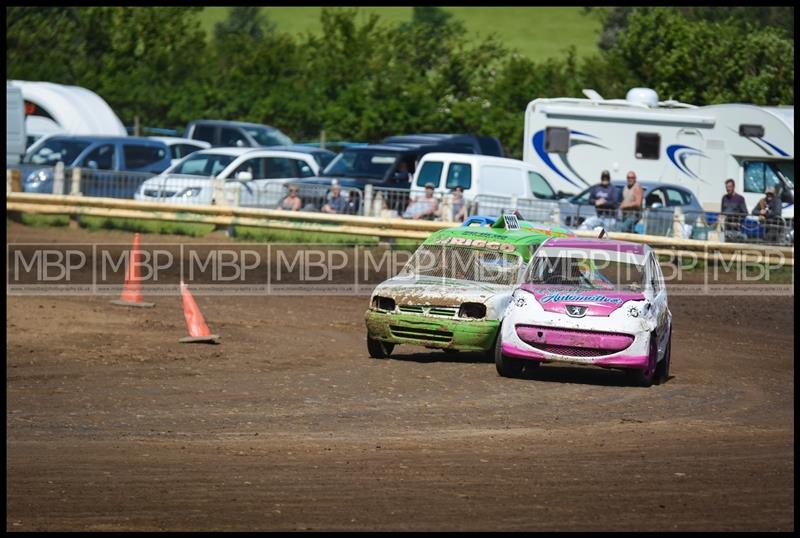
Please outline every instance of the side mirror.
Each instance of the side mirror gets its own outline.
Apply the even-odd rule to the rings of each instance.
[[[238,139],[236,142],[236,147],[245,147],[245,141],[241,139]]]
[[[650,207],[653,209],[661,208],[662,206],[662,204],[658,202],[653,202]]]
[[[99,166],[96,160],[91,160],[87,162],[87,167],[91,169],[97,170]]]
[[[235,177],[237,180],[244,181],[249,181],[253,179],[253,174],[249,171],[238,171]]]

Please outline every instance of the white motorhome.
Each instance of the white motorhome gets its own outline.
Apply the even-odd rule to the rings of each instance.
[[[25,123],[24,104],[21,92],[18,88],[11,86],[7,84],[7,167],[18,165],[25,152],[26,146]]]
[[[647,88],[634,88],[628,92],[626,99],[604,99],[593,90],[583,90],[587,98],[542,98],[529,102],[525,114],[523,159],[538,168],[549,180],[557,178],[570,183],[576,192],[599,182],[601,170],[609,169],[613,179],[623,179],[628,170],[634,170],[640,180],[679,184],[692,190],[706,211],[719,211],[721,198],[725,194],[724,181],[732,177],[751,210],[763,196],[766,187],[775,187],[783,202],[783,218],[793,219],[794,165],[794,107],[764,107],[745,104],[724,104],[699,107],[674,101],[659,101],[656,92]]]
[[[116,136],[127,136],[127,132],[123,124],[108,104],[99,95],[85,88],[45,82],[12,80],[7,82],[7,86],[12,86],[20,89],[25,102],[27,142],[29,146],[40,137],[53,134]]]

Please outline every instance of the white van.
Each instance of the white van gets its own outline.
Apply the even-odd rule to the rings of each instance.
[[[459,186],[463,188],[465,200],[471,201],[480,195],[509,198],[515,195],[518,199],[555,200],[568,194],[573,194],[574,189],[566,192],[560,189],[569,188],[560,183],[554,184],[549,181],[531,165],[520,160],[490,156],[456,153],[435,152],[424,155],[417,166],[411,186],[411,197],[424,194],[425,185],[429,183],[434,185],[436,196],[441,197]]]

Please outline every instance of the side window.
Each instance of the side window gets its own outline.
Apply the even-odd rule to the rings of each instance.
[[[646,193],[644,200],[645,207],[651,208],[655,205],[657,207],[667,207],[667,202],[665,194],[664,189],[658,188],[650,191]]]
[[[199,125],[195,127],[192,136],[192,138],[208,142],[213,145],[214,143],[214,127],[205,125]]]
[[[744,175],[744,191],[763,194],[767,187],[774,187],[779,194],[782,184],[770,163],[759,161],[743,161]]]
[[[262,159],[248,159],[236,168],[236,169],[230,177],[231,179],[235,179],[238,173],[243,171],[251,173],[253,179],[263,179],[263,164]]]
[[[638,159],[658,159],[660,150],[660,135],[656,133],[636,133],[636,142],[635,157]]]
[[[182,158],[190,154],[203,148],[189,144],[176,144],[176,145],[171,146],[172,159],[177,159]]]
[[[84,166],[87,166],[101,170],[114,170],[114,156],[115,148],[113,144],[107,144],[99,146],[90,152],[84,159]],[[92,162],[96,164],[90,166]]]
[[[305,162],[301,160],[293,160],[294,166],[297,170],[296,174],[300,177],[310,177],[314,176],[314,172],[310,165]]]
[[[570,146],[570,134],[568,129],[563,127],[547,127],[545,130],[545,141],[544,139],[545,151],[548,153],[567,153]]]
[[[668,206],[672,207],[677,206],[687,205],[691,202],[686,195],[682,192],[675,189],[667,188],[665,190],[667,194],[667,202]]]
[[[555,193],[552,188],[547,182],[543,176],[536,172],[532,171],[527,171],[528,179],[531,191],[536,198],[545,199],[555,199]]]
[[[264,179],[274,179],[295,177],[294,168],[291,159],[280,157],[264,158],[265,169],[264,174]]]
[[[423,186],[427,183],[432,183],[435,187],[439,186],[443,167],[443,163],[438,161],[427,161],[422,166],[417,177],[416,186]]]
[[[166,157],[166,150],[163,148],[152,146],[137,145],[123,144],[123,152],[126,169],[135,169],[142,168],[162,160]]]
[[[462,163],[451,163],[448,169],[446,185],[446,189],[453,189],[458,186],[462,187],[466,190],[471,187],[471,165]]]
[[[228,128],[221,128],[221,145],[224,147],[248,147],[249,145],[245,137],[238,129]]]
[[[661,291],[661,283],[656,266],[655,256],[651,254],[649,264],[649,273],[648,278],[652,280],[653,284],[653,292],[655,296]],[[651,284],[648,281],[647,285]]]

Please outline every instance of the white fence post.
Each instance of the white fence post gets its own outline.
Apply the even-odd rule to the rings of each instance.
[[[560,208],[559,204],[556,204],[553,209],[551,213],[551,222],[558,226],[562,225],[561,224],[560,215]]]
[[[80,190],[81,176],[81,167],[76,167],[72,169],[72,180],[70,192],[70,196],[81,196],[82,194]]]
[[[373,185],[369,183],[365,185],[364,192],[364,198],[362,201],[362,214],[365,216],[373,216],[373,210],[372,206],[373,200]]]
[[[676,206],[673,217],[673,227],[672,231],[673,233],[673,237],[680,239],[683,237],[683,216],[682,211],[679,206]]]
[[[242,187],[241,183],[237,182],[232,182],[228,191],[226,194],[230,193],[230,196],[226,198],[226,205],[233,207],[238,207],[240,204],[241,187]]]
[[[60,161],[56,163],[54,168],[53,185],[53,194],[57,194],[60,195],[64,194],[64,180],[65,176],[64,169],[64,163]]]
[[[453,222],[453,212],[452,193],[448,193],[443,197],[442,208],[441,207],[442,220],[449,222]]]
[[[211,204],[214,205],[227,205],[225,198],[225,180],[221,178],[215,178],[213,181],[212,199]]]
[[[11,169],[7,169],[7,193],[13,192],[12,191],[12,186],[13,170]]]

